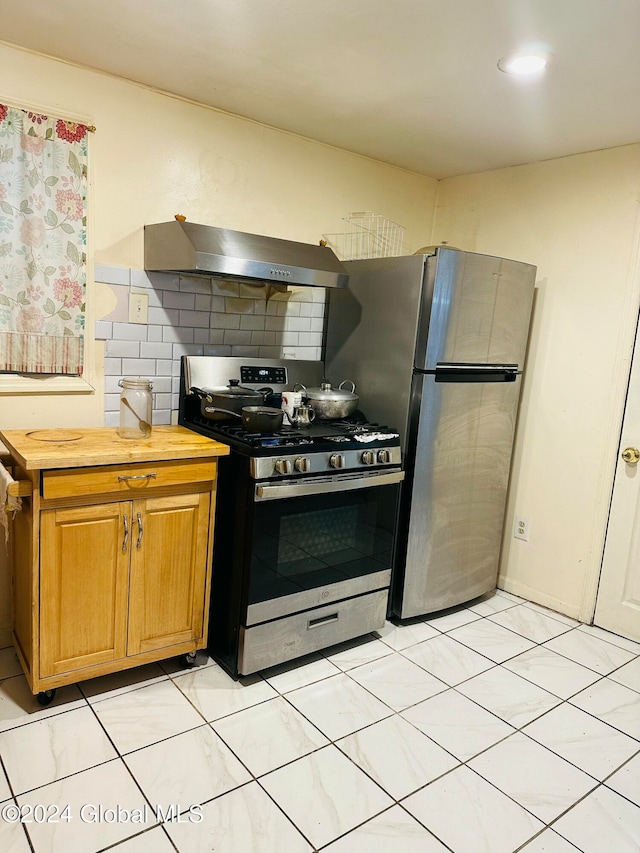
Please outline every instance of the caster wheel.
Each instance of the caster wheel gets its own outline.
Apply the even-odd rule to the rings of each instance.
[[[56,693],[56,688],[51,690],[43,691],[37,694],[36,699],[38,703],[42,706],[48,706],[52,702],[55,697]]]
[[[181,657],[181,662],[183,666],[187,668],[191,668],[196,665],[197,657],[197,652],[187,653]]]

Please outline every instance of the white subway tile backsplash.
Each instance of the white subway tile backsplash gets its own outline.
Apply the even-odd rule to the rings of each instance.
[[[144,342],[140,344],[140,350],[139,354],[141,358],[168,359],[172,358],[173,353],[172,349],[173,345],[170,343],[148,342]]]
[[[150,342],[162,342],[162,331],[163,327],[160,325],[149,325],[147,328],[147,340]]]
[[[195,310],[199,311],[203,311],[210,312],[212,309],[212,296],[208,294],[195,294],[195,302],[194,306]]]
[[[299,288],[295,288],[290,291],[289,298],[290,302],[309,303],[313,302],[312,288],[300,287]]]
[[[147,274],[150,283],[153,288],[160,291],[165,291],[169,290],[176,291],[180,289],[180,280],[179,276],[171,273],[151,272]]]
[[[105,414],[105,426],[110,427],[119,427],[119,411],[115,412],[107,411]]]
[[[115,376],[122,377],[122,359],[105,357],[104,362],[104,372],[105,376]]]
[[[200,311],[180,310],[180,326],[190,326],[194,328],[209,328],[210,316],[209,312]]]
[[[105,395],[105,411],[115,411],[119,412],[120,404],[120,393],[110,393]]]
[[[184,355],[203,355],[203,344],[198,344],[176,343],[173,346],[173,360],[179,360]]]
[[[113,328],[112,332],[113,340],[134,341],[147,341],[147,326],[142,324],[124,323],[113,323]]]
[[[137,377],[143,377],[152,378],[155,374],[156,363],[154,359],[128,358],[123,358],[122,365],[123,375]]]
[[[232,352],[232,356],[237,357],[259,358],[259,347],[235,345],[231,347]]]
[[[163,307],[169,309],[180,309],[193,310],[195,306],[195,293],[175,292],[168,291],[163,294],[162,301]]]
[[[113,312],[111,319],[95,322],[96,339],[105,341],[105,423],[116,427],[119,419],[120,391],[118,382],[122,376],[148,376],[153,384],[153,423],[177,423],[177,407],[179,403],[180,360],[183,355],[205,355],[276,358],[321,359],[325,304],[325,289],[313,288],[274,292],[267,302],[267,289],[231,281],[141,271],[115,267],[99,267],[100,276],[127,300],[129,293],[141,290],[149,295],[149,325],[125,323],[126,311],[119,320]]]
[[[110,357],[122,357],[136,358],[140,356],[140,349],[141,345],[138,341],[126,340],[111,340],[106,342],[105,349],[106,355]]]
[[[162,296],[163,292],[152,289],[146,291],[148,298],[148,307],[153,307],[155,308],[162,307]],[[134,292],[143,292],[139,289],[134,289],[132,286],[131,291]]]
[[[268,330],[279,331],[283,331],[285,327],[285,322],[286,318],[283,316],[271,316],[267,315],[265,322],[265,329]]]
[[[155,396],[158,393],[162,394],[171,393],[173,379],[170,375],[162,376],[156,375],[153,379],[153,391]],[[155,399],[154,404],[155,406]]]
[[[299,336],[298,332],[284,331],[280,336],[280,342],[282,346],[297,346],[299,343]]]
[[[193,328],[173,326],[168,325],[163,327],[163,342],[188,343],[193,343],[194,335]]]
[[[295,316],[299,317],[300,313],[301,303],[297,302],[285,302],[278,305],[278,315],[283,316],[293,317]]]
[[[322,345],[322,336],[320,333],[312,332],[299,332],[299,345],[304,346],[312,346],[314,347]]]
[[[259,346],[259,358],[282,358],[281,350],[280,346]]]
[[[210,327],[220,329],[239,329],[240,321],[240,316],[237,314],[229,314],[217,312],[212,312],[210,316]]]
[[[180,285],[179,289],[183,292],[188,293],[210,294],[212,289],[210,278],[202,276],[196,277],[182,276],[180,279]]]
[[[165,409],[170,410],[171,406],[171,393],[154,393],[154,408],[159,409]]]
[[[113,324],[108,321],[97,321],[95,324],[95,338],[99,340],[110,340],[112,337],[113,331]]]
[[[161,425],[169,425],[171,422],[171,412],[170,408],[165,410],[154,410],[152,417],[152,424]]]
[[[286,329],[290,331],[306,332],[311,330],[311,317],[294,317],[287,317],[286,322]]]
[[[149,289],[153,287],[152,283],[146,271],[137,269],[130,269],[130,283],[132,288],[136,288]]]
[[[104,388],[105,394],[120,394],[121,390],[118,384],[121,377],[120,375],[113,375],[109,376],[105,376],[104,381]]]
[[[125,285],[130,285],[130,268],[114,266],[100,264],[96,264],[94,268],[94,281],[108,284]]]
[[[251,331],[244,330],[229,329],[225,331],[224,342],[225,344],[234,345],[251,345]]]
[[[242,315],[240,319],[240,329],[253,330],[265,330],[265,324],[266,316],[264,315],[246,314],[248,315]]]
[[[161,376],[165,376],[169,377],[172,375],[174,363],[172,355],[172,359],[156,359],[156,377]]]
[[[168,325],[179,325],[179,311],[175,309],[170,309],[154,307],[149,307],[148,312],[148,320],[149,324],[156,324],[165,327]]]

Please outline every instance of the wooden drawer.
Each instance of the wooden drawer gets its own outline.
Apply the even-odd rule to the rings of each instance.
[[[44,499],[74,498],[83,496],[116,495],[124,496],[149,492],[170,487],[175,487],[214,481],[216,477],[217,461],[209,459],[140,463],[128,465],[118,465],[68,469],[56,469],[44,471],[42,477],[42,495]]]

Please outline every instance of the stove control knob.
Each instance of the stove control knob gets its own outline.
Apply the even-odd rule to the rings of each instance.
[[[331,467],[335,469],[340,469],[345,467],[345,458],[343,454],[334,454],[330,456],[329,462]]]
[[[280,474],[288,474],[292,473],[293,468],[291,460],[287,459],[280,459],[275,462],[275,471]]]
[[[375,464],[376,459],[375,456],[375,452],[371,450],[367,450],[362,452],[361,457],[362,464],[369,465]]]
[[[305,457],[299,457],[294,461],[295,468],[298,472],[305,473],[309,472],[311,468],[310,459]]]
[[[378,463],[383,464],[387,464],[391,462],[391,452],[387,449],[383,449],[378,451],[377,458]]]

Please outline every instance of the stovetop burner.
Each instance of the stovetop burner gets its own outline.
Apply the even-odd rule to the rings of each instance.
[[[302,429],[284,425],[281,430],[270,433],[249,432],[243,426],[233,423],[217,422],[210,420],[198,413],[192,413],[187,425],[195,427],[204,434],[229,444],[233,447],[257,455],[269,455],[269,452],[276,453],[281,449],[295,449],[320,450],[338,446],[343,447],[385,446],[398,444],[398,432],[383,425],[368,422],[361,416],[349,420],[329,421],[313,424],[309,427]]]

